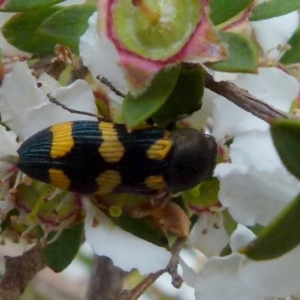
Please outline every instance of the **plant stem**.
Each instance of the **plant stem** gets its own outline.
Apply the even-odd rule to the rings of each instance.
[[[272,106],[257,98],[250,94],[247,90],[240,88],[231,82],[227,81],[216,82],[210,74],[206,73],[205,78],[205,86],[209,89],[218,94],[226,98],[233,103],[246,111],[263,120],[269,124],[273,118],[296,118],[295,116],[286,113]]]
[[[22,255],[21,256],[13,257],[5,256],[5,266],[6,270],[1,280],[0,287],[0,300],[18,300],[24,291],[26,286],[31,279],[41,270],[46,267],[46,263],[43,257],[42,250],[40,246],[36,245]]]

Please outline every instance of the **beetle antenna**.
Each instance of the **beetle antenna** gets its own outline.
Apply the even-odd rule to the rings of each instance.
[[[94,117],[98,119],[100,121],[109,121],[106,118],[92,113],[76,110],[68,107],[62,103],[54,97],[49,93],[48,92],[47,96],[50,102],[51,102],[57,105],[70,112],[71,113],[80,114]]]
[[[103,84],[105,85],[113,92],[117,95],[123,98],[125,98],[126,95],[113,86],[112,84],[107,78],[100,75],[99,74],[96,78]]]

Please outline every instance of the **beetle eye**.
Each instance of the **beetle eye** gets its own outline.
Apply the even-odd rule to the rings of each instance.
[[[206,135],[194,129],[186,128],[187,129],[182,129],[171,132],[171,136],[174,142],[174,146],[171,155],[170,162],[169,185],[171,192],[175,193],[193,188],[201,182],[211,177],[216,164],[217,150],[217,145],[215,140],[212,136]]]

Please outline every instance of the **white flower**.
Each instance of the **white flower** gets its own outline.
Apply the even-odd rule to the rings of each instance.
[[[97,22],[98,14],[95,12],[89,19],[89,26],[86,32],[81,36],[80,41],[79,47],[80,55],[85,66],[87,66],[92,74],[96,82],[98,81],[97,76],[99,75],[109,79],[113,86],[125,93],[129,92],[128,91],[128,84],[120,66],[117,63],[117,51],[113,43],[104,36],[99,37],[97,30]]]
[[[0,174],[1,184],[0,197],[5,201],[1,201],[1,212],[5,214],[14,206],[9,189],[14,185],[11,181],[11,176],[17,172],[16,164],[18,156],[17,151],[21,142],[41,130],[56,123],[71,120],[95,118],[80,115],[72,114],[66,110],[50,102],[46,94],[50,92],[54,96],[67,106],[76,109],[96,113],[97,111],[93,94],[88,85],[83,81],[77,81],[67,87],[60,87],[58,83],[47,75],[42,75],[39,81],[32,75],[25,61],[21,63],[15,63],[11,72],[5,76],[0,92],[0,108],[2,120],[9,128],[10,132],[0,125]],[[15,185],[19,183],[20,177],[17,177]],[[42,84],[42,88],[38,88],[38,83]]]
[[[66,87],[58,87],[57,83],[45,76],[41,77],[41,81],[34,79],[25,61],[21,63],[15,63],[13,71],[6,75],[0,93],[1,100],[0,103],[0,108],[2,119],[12,130],[16,132],[22,141],[37,132],[56,123],[74,120],[81,120],[96,119],[85,115],[73,114],[55,104],[51,103],[44,92],[50,93],[67,107],[96,114],[97,110],[93,94],[87,83],[81,80],[77,80],[72,84]],[[44,84],[43,89],[38,88],[37,82]]]
[[[297,11],[295,11],[288,14],[273,18],[259,21],[251,22],[251,25],[255,31],[256,38],[263,50],[267,57],[273,59],[277,59],[281,56],[282,52],[276,48],[280,45],[285,45],[288,41],[291,36],[299,25],[299,15]]]
[[[152,244],[142,239],[136,237],[130,233],[125,231],[116,225],[102,212],[93,205],[88,202],[87,215],[85,225],[85,232],[87,240],[97,255],[101,256],[103,255],[111,258],[115,266],[117,266],[126,271],[130,271],[134,268],[138,269],[141,274],[148,274],[166,268],[171,257],[171,253],[164,248]]]
[[[252,241],[256,236],[244,226],[240,225],[232,235],[231,240],[231,248],[233,253],[224,257],[216,257],[209,259],[200,271],[196,281],[195,295],[197,300],[213,300],[217,299],[228,300],[236,299],[243,300],[262,300],[268,297],[283,297],[290,296],[300,290],[298,282],[300,274],[300,265],[299,261],[300,247],[296,248],[290,252],[277,259],[261,262],[255,262],[236,252],[240,248]]]
[[[220,184],[219,200],[224,208],[228,208],[229,212],[236,222],[249,226],[259,224],[264,226],[268,225],[285,206],[300,192],[300,182],[286,170],[276,151],[271,138],[268,124],[236,106],[223,97],[215,95],[212,108],[213,122],[213,134],[221,144],[228,136],[234,138],[229,148],[230,163],[222,163],[217,166],[214,175],[218,177]],[[300,290],[298,284],[300,265],[298,266],[299,246],[288,253],[277,259],[261,262],[255,262],[238,253],[238,249],[247,244],[255,238],[254,234],[244,226],[240,225],[231,237],[231,244],[232,254],[224,257],[213,257],[207,260],[195,280],[195,291],[196,299],[203,300],[227,299],[252,300],[262,300],[268,297],[288,297]],[[299,91],[299,84],[296,79],[276,68],[260,68],[257,75],[244,74],[236,76],[234,83],[268,104],[286,112],[290,109],[293,100],[297,99]],[[264,30],[271,20],[252,23],[255,29],[257,37],[267,55],[271,54],[267,52],[279,44],[285,44],[295,29],[295,24],[298,24],[298,15],[294,13],[277,19],[277,25],[279,20],[285,20],[289,23],[284,33],[280,30],[266,40],[261,37],[267,34]],[[270,58],[278,58],[279,53],[273,50]],[[190,274],[187,279],[192,282]]]
[[[243,133],[235,137],[233,142],[230,147],[231,163],[226,163],[218,165],[215,171],[215,175],[220,179],[220,190],[219,197],[220,201],[224,207],[228,207],[230,213],[236,221],[245,225],[252,226],[256,224],[267,225],[298,193],[300,189],[300,182],[286,170],[280,160],[272,142],[269,131],[262,131],[255,130]]]
[[[69,108],[91,113],[98,114],[93,93],[86,82],[79,80],[66,87],[60,87],[58,83],[45,73],[37,80],[32,76],[27,63],[15,63],[12,72],[6,75],[0,93],[0,109],[3,120],[13,131],[8,132],[0,125],[0,174],[2,178],[8,178],[11,170],[16,171],[17,150],[20,144],[15,141],[17,136],[22,141],[39,131],[47,127],[60,122],[75,120],[96,120],[96,118],[84,115],[71,113],[59,106],[50,102],[47,96],[48,92]],[[136,267],[143,274],[150,273],[166,267],[171,257],[170,252],[163,248],[151,244],[115,226],[105,215],[93,207],[87,210],[86,225],[86,237],[96,254],[110,256],[116,264],[128,271]],[[14,206],[7,196],[0,207],[5,214]],[[3,185],[3,195],[8,195],[8,186],[4,180]],[[100,224],[97,228],[92,225],[96,217]],[[9,164],[6,157],[14,157],[13,163]],[[42,86],[38,88],[37,82]],[[152,257],[148,260],[144,257]]]
[[[10,188],[9,180],[8,180],[11,175],[15,173],[15,164],[17,155],[17,151],[19,144],[17,141],[17,135],[11,131],[7,131],[4,126],[0,125],[0,183],[1,181],[0,190],[0,212],[5,214],[11,210],[14,206],[13,202],[8,192]]]
[[[258,75],[248,74],[239,75],[236,81],[232,81],[239,87],[247,90],[251,94],[266,103],[286,112],[289,110],[292,101],[298,96],[299,86],[296,79],[277,68],[260,68]],[[268,124],[254,116],[250,113],[243,110],[227,100],[227,99],[221,96],[216,96],[214,100],[215,108],[213,111],[213,117],[214,123],[213,134],[218,140],[223,139],[225,135],[234,136],[242,132],[256,129],[261,130],[265,130],[269,128]]]
[[[188,241],[188,245],[195,248],[199,250],[208,257],[219,255],[228,242],[229,238],[223,225],[222,212],[216,213],[204,212],[200,214],[200,215],[190,234]]]

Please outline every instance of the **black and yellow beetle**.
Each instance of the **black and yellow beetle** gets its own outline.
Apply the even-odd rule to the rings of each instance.
[[[21,171],[33,178],[64,190],[85,194],[129,193],[152,194],[162,191],[169,191],[174,194],[194,187],[202,181],[210,177],[216,164],[217,146],[214,138],[189,128],[170,131],[154,127],[128,132],[124,125],[100,121],[74,121],[54,125],[37,133],[24,142],[18,150],[19,157],[18,166]]]

